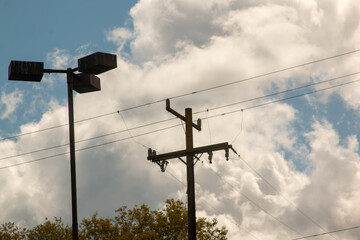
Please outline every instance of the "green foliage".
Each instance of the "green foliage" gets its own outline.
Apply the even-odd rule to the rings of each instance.
[[[71,228],[67,225],[65,226],[62,221],[61,218],[55,218],[55,219],[52,223],[49,219],[45,219],[45,222],[36,226],[32,229],[28,230],[26,235],[28,240],[41,240],[45,239],[50,240],[68,240],[72,239],[72,232]]]
[[[91,219],[83,219],[79,236],[80,239],[88,239],[86,240],[93,239],[99,239],[106,240],[119,239],[119,228],[113,223],[113,219],[107,218],[98,218],[98,214],[96,212],[92,217]]]
[[[26,230],[25,228],[21,228],[15,225],[16,224],[12,222],[9,222],[2,224],[0,228],[0,239],[3,240],[20,240],[24,239],[26,234]]]
[[[161,210],[151,211],[147,205],[135,206],[132,210],[124,206],[116,210],[114,218],[100,218],[96,212],[90,219],[83,219],[80,225],[79,234],[79,239],[84,240],[155,240],[159,239],[176,240],[187,240],[187,211],[184,205],[181,201],[171,199],[166,201],[165,205]],[[21,228],[10,222],[1,225],[0,230],[0,240],[18,240],[22,239],[31,240],[38,240],[42,239],[53,240],[72,240],[71,228],[63,223],[60,217],[53,221],[45,219],[44,223],[38,225],[31,229]],[[217,226],[218,223],[216,219],[209,220],[205,218],[198,218],[196,223],[197,225],[197,240],[227,240],[227,230],[223,227],[219,229]]]

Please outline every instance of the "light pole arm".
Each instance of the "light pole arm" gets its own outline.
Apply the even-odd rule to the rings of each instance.
[[[46,73],[67,73],[71,72],[72,73],[76,71],[78,71],[78,67],[74,68],[62,69],[43,69],[43,72]]]

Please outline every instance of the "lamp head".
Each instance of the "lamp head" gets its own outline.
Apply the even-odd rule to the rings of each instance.
[[[97,52],[79,59],[78,60],[78,71],[81,72],[89,74],[100,74],[104,72],[108,71],[117,67],[117,60],[116,55],[101,52]]]
[[[73,84],[73,90],[74,90],[79,93],[86,93],[90,92],[99,91],[101,90],[100,80],[101,79],[96,76],[92,74],[81,73],[79,74],[75,74]]]
[[[43,76],[44,70],[44,63],[42,62],[17,61],[16,61],[11,61],[8,70],[8,79],[11,80],[29,81],[40,82]]]

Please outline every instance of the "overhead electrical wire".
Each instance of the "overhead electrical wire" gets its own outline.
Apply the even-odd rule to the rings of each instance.
[[[279,195],[285,200],[293,205],[296,211],[297,211],[302,215],[309,220],[314,224],[320,228],[321,230],[326,231],[320,224],[315,221],[309,216],[295,205],[293,202],[284,196],[283,195]],[[253,168],[250,165],[243,157],[239,155],[238,157],[258,176],[269,186],[275,191],[275,194],[278,191],[268,180],[257,171]],[[333,237],[330,233],[330,235],[333,239],[337,239],[334,235]]]
[[[262,208],[257,204],[240,191],[237,191],[237,188],[235,187],[225,179],[217,172],[211,168],[209,168],[210,170],[222,180],[247,199],[255,206],[257,207],[273,218],[275,220],[292,231],[298,234],[298,235],[302,235],[297,231],[289,226],[285,223],[284,223],[280,220]],[[360,226],[355,226],[353,227],[345,228],[337,230],[324,232],[322,233],[305,236],[300,237],[296,238],[292,238],[291,240],[297,240],[304,239],[321,236],[328,235],[329,235],[333,233],[337,233],[339,232],[352,230],[360,228]],[[332,236],[333,238],[335,237],[333,236]]]
[[[255,108],[272,104],[304,96],[320,92],[342,86],[348,85],[353,83],[360,82],[360,78],[352,81],[335,85],[321,89],[316,90],[288,97],[280,99],[273,100],[268,102],[262,103],[255,105],[222,113],[204,117],[202,120],[214,118],[231,114]],[[149,126],[177,119],[176,116],[172,118],[166,119],[150,123],[135,127],[106,134],[86,139],[80,140],[75,143],[83,142],[100,138],[116,134]],[[54,149],[59,147],[63,147],[66,145],[64,144],[60,145],[47,148],[36,150],[29,152],[11,156],[0,158],[0,162],[2,160],[20,156],[38,152],[43,151]],[[223,108],[237,104],[243,103],[245,101],[240,101],[242,102],[233,103],[219,107],[217,109]],[[245,100],[247,102],[257,100],[265,97],[269,95],[266,96],[254,98],[253,99]],[[206,111],[205,110],[194,113],[197,114]],[[276,94],[271,94],[272,97]],[[329,81],[331,80],[326,80]]]
[[[225,105],[215,107],[204,110],[199,111],[192,113],[195,115],[201,113],[219,109],[231,106],[262,99],[294,91],[326,83],[330,82],[351,76],[355,75],[360,74],[360,72],[355,72],[353,73],[352,73],[333,78],[318,82],[305,85],[290,89],[261,96],[232,103]],[[2,138],[0,138],[0,141],[16,138],[28,135],[45,131],[67,126],[69,124],[61,124],[63,125],[59,125],[42,129],[30,132],[20,134]],[[78,123],[98,118],[115,114],[120,114],[121,110],[114,112],[97,116],[90,118],[75,121],[75,123]],[[171,118],[171,119],[160,121],[162,122],[172,120],[177,118]],[[337,87],[337,84],[336,86],[333,87]]]
[[[360,72],[354,72],[356,73],[352,73],[329,79],[313,83],[308,84],[290,89],[261,96],[245,100],[224,105],[206,109],[207,110],[203,110],[195,112],[193,113],[196,114],[197,114],[215,110],[231,106],[249,102],[262,99],[271,97],[295,91],[306,88],[311,87],[325,83],[327,83],[344,78],[360,74]]]
[[[331,89],[347,85],[355,83],[360,82],[360,78],[356,80],[352,81],[336,85],[328,87],[321,89],[316,90],[305,93],[300,94],[292,96],[266,102],[255,105],[250,106],[235,110],[226,112],[224,113],[214,115],[207,117],[201,118],[204,119],[209,119],[234,113],[238,112],[252,109],[268,105],[272,104],[286,101],[292,99],[308,95],[313,94]],[[221,107],[229,107],[225,105]],[[229,104],[229,106],[231,105],[235,105],[233,104]]]
[[[297,240],[310,238],[315,237],[327,235],[332,233],[336,233],[346,231],[357,229],[359,229],[360,227],[360,226],[353,226],[355,227],[351,227],[337,230],[321,233],[307,236],[304,237],[294,238],[290,240]]]
[[[230,218],[230,222],[231,220],[240,230],[244,230],[246,232],[253,238],[256,240],[259,240],[255,235],[250,232],[252,231],[250,231],[236,222],[234,219]],[[174,179],[182,185],[182,186],[186,187],[188,186],[179,179],[172,173],[167,169],[165,172],[167,173]],[[219,214],[221,214],[221,212],[220,211],[205,200],[206,201],[205,204]]]
[[[145,136],[146,135],[162,131],[181,126],[181,124],[176,124],[178,125],[174,125],[155,130],[124,138],[111,141],[86,147],[77,149],[74,151],[78,152],[95,148],[112,144],[131,139],[135,137]],[[61,153],[44,157],[31,160],[6,166],[0,167],[0,170],[7,169],[13,167],[27,164],[44,160],[56,157],[65,155],[70,153],[69,151],[67,152]]]
[[[236,84],[263,77],[267,76],[286,71],[309,65],[328,60],[344,56],[355,53],[360,51],[360,49],[356,49],[356,50],[351,51],[336,55],[308,62],[277,70],[261,74],[235,81],[215,86],[192,92],[179,95],[170,98],[168,99],[173,99],[182,97],[207,91],[216,89]]]
[[[50,130],[63,127],[68,126],[68,124],[62,124],[60,125],[54,126],[46,128],[41,129],[34,131],[29,132],[16,135],[6,137],[2,138],[0,138],[0,141],[2,141],[16,138],[24,136],[29,135],[36,133],[38,133]],[[100,118],[106,116],[112,115],[118,113],[117,111],[115,112],[109,113],[88,118],[76,121],[73,123],[78,123],[91,120],[93,119]]]
[[[328,60],[337,58],[356,53],[360,51],[360,49],[357,49],[350,51],[328,57],[308,62],[288,67],[261,74],[255,75],[251,77],[245,78],[231,82],[215,86],[178,95],[142,104],[107,113],[75,121],[75,123],[83,122],[115,114],[151,105],[165,101],[167,99],[174,99],[183,97],[200,93],[236,84],[267,76],[286,71],[298,68],[317,63]],[[0,138],[0,141],[11,139],[31,134],[44,131],[66,126],[69,124],[63,124],[55,126],[35,131],[7,137],[3,138]]]
[[[238,190],[238,188],[234,186],[234,185],[230,183],[223,177],[217,172],[210,167],[208,168],[220,179],[226,183],[230,186],[231,186],[233,190],[237,192],[242,196],[244,197],[256,207],[261,210],[273,219],[285,227],[298,235],[302,236],[302,234],[295,229],[284,222],[266,210],[253,200],[250,198],[245,194]]]
[[[212,118],[216,117],[221,116],[235,112],[240,111],[251,109],[257,107],[271,104],[302,96],[311,94],[346,85],[360,81],[360,79],[353,81],[336,85],[302,94],[297,95],[277,100],[256,105],[236,111],[232,111],[208,117],[206,118]],[[181,126],[181,123],[176,125],[172,126],[152,131],[132,136],[125,138],[99,144],[79,149],[76,150],[77,152],[111,144],[141,136],[147,135],[152,133],[161,131],[176,127]],[[61,153],[45,157],[32,160],[11,165],[2,167],[0,167],[0,170],[31,163],[40,161],[64,155],[69,154],[69,152],[64,152],[66,153]],[[258,205],[245,195],[247,199],[262,210],[267,214],[285,226],[292,231],[298,234],[298,235],[302,235],[294,229],[282,222],[274,216]],[[168,121],[173,119],[169,119],[160,121],[158,122],[163,122]],[[331,231],[333,232],[322,233],[327,234],[333,233],[338,231]],[[56,148],[54,147],[50,147],[46,150]],[[152,125],[156,123],[151,123],[146,125]],[[301,238],[295,238],[298,239],[308,238],[307,237]],[[319,235],[313,235],[308,237],[317,236]],[[42,150],[37,150],[36,153]],[[130,131],[128,129],[123,131]],[[110,133],[106,135],[111,135]],[[63,144],[59,146],[64,146]],[[349,230],[348,228],[344,230]],[[143,127],[141,126],[136,128]],[[221,106],[224,107],[226,106]],[[111,133],[114,134],[116,133]],[[354,228],[349,228],[352,229]]]
[[[101,135],[89,138],[76,141],[75,143],[79,143],[97,139],[113,135],[130,131],[154,125],[176,119],[176,117],[172,118],[171,118],[158,121],[142,125],[127,129],[113,132],[111,133]],[[63,144],[55,146],[45,148],[23,153],[10,156],[8,156],[0,158],[0,161],[8,159],[26,155],[36,153],[38,152],[50,150],[62,147],[68,146],[69,143],[65,143],[67,144]]]

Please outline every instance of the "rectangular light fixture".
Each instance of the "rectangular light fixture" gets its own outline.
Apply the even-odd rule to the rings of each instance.
[[[17,61],[16,61],[11,61],[8,70],[8,79],[11,80],[29,81],[40,82],[43,76],[44,70],[44,63],[42,62]]]
[[[92,74],[80,73],[81,74],[76,74],[74,77],[73,86],[73,90],[74,90],[79,93],[85,93],[89,92],[100,91],[101,89],[100,80],[101,79],[96,76]]]
[[[117,67],[117,60],[116,55],[105,53],[99,52],[95,53],[82,58],[78,59],[78,71],[81,72],[91,74],[100,74],[104,72],[108,71]]]

